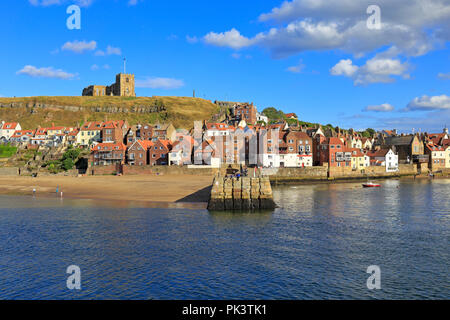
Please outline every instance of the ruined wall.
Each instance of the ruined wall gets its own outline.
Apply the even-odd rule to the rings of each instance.
[[[20,102],[16,103],[0,103],[0,108],[26,108],[30,113],[34,113],[38,109],[43,109],[67,111],[76,112],[81,112],[85,111],[102,113],[138,113],[142,114],[149,113],[157,113],[167,111],[164,106],[147,106],[139,105],[128,107],[123,107],[111,105],[112,106],[93,106],[89,107],[85,106],[84,107],[76,106],[66,106],[56,105],[41,103],[25,103]]]

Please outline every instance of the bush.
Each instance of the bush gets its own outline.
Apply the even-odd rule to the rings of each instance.
[[[67,171],[72,169],[74,165],[74,161],[70,158],[69,158],[62,160],[62,166],[61,166],[63,170]]]
[[[17,152],[17,147],[12,146],[9,144],[5,145],[0,145],[0,158],[9,158],[16,154]]]

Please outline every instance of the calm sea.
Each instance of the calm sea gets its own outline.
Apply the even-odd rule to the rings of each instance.
[[[278,207],[274,212],[254,213],[210,213],[206,210],[175,208],[133,208],[132,204],[101,203],[85,200],[0,196],[0,299],[371,299],[450,299],[450,180],[433,180],[409,181],[383,180],[381,189],[362,189],[360,183],[328,184],[275,187],[274,194]],[[81,268],[81,291],[71,291],[66,288],[66,268],[75,264]],[[381,290],[368,290],[366,284],[368,276],[367,267],[375,264],[381,268]]]

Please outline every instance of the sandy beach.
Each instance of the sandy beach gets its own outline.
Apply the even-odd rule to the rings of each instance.
[[[59,192],[63,192],[63,198],[70,198],[103,200],[114,200],[137,201],[171,203],[180,202],[193,203],[208,202],[209,192],[213,177],[208,175],[138,175],[134,176],[83,176],[79,177],[63,176],[22,177],[6,176],[0,176],[0,194],[23,195],[33,195],[33,189],[36,189],[36,196],[50,196],[55,195],[56,189],[58,187]]]

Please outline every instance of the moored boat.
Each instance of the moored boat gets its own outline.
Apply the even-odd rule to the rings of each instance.
[[[364,183],[362,184],[364,188],[379,187],[381,187],[381,184],[376,183],[372,182],[366,182],[368,183]]]

